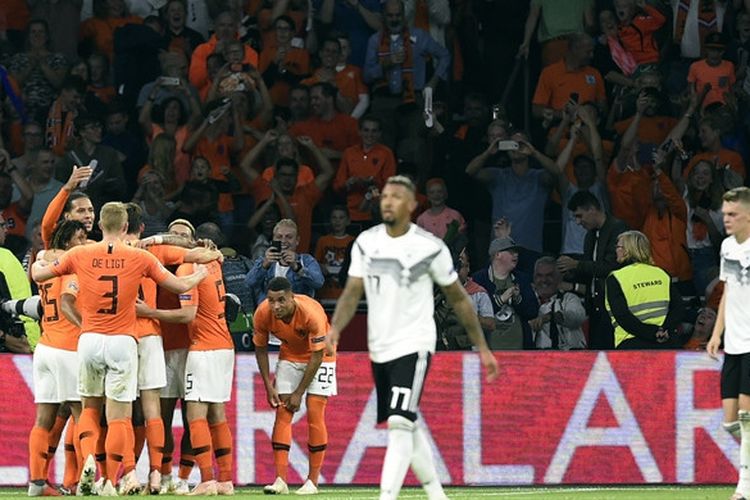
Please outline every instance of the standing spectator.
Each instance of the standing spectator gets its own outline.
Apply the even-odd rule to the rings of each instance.
[[[298,83],[310,73],[310,54],[306,49],[293,46],[292,39],[295,28],[294,20],[287,16],[280,16],[274,22],[275,44],[265,48],[261,53],[258,69],[262,74],[270,93],[273,104],[282,107],[289,107],[289,92],[292,86]]]
[[[114,34],[116,29],[129,24],[142,24],[142,19],[138,16],[130,15],[125,0],[93,0],[93,10],[94,16],[83,21],[80,26],[79,39],[79,45],[84,43],[84,50],[87,55],[95,51],[105,54],[112,60],[114,55]]]
[[[532,102],[532,108],[534,116],[548,124],[561,118],[564,106],[571,100],[582,103],[593,103],[601,110],[606,109],[606,98],[603,80],[598,70],[590,66],[593,56],[594,43],[591,37],[585,34],[575,34],[568,37],[568,51],[562,60],[552,64],[544,69],[539,78]]]
[[[28,171],[25,176],[27,182],[33,193],[33,197],[28,218],[32,223],[41,222],[45,212],[54,197],[63,186],[61,182],[54,178],[55,166],[56,158],[50,149],[43,148],[38,150],[34,162]],[[31,241],[33,234],[32,232],[34,224],[27,225],[25,237]],[[20,189],[16,188],[20,195]]]
[[[214,25],[214,33],[209,40],[196,48],[193,52],[190,65],[189,78],[191,84],[196,87],[204,96],[211,84],[208,72],[207,60],[210,55],[216,53],[221,54],[224,49],[224,44],[228,41],[236,39],[238,35],[237,27],[237,22],[231,12],[222,12],[215,18]],[[258,53],[248,45],[244,45],[244,53],[243,64],[250,64],[258,68]]]
[[[534,337],[534,342],[537,349],[569,350],[586,348],[586,341],[582,328],[587,316],[581,299],[577,294],[560,290],[562,276],[558,270],[555,258],[550,256],[545,256],[538,259],[534,264],[533,287],[539,306],[538,316],[530,320],[529,324]]]
[[[146,153],[142,136],[134,134],[128,126],[129,116],[123,102],[114,102],[108,107],[105,117],[105,132],[102,138],[102,144],[110,147],[117,151],[123,170],[127,186],[126,199],[130,199],[137,189],[137,177],[140,169],[146,161]]]
[[[426,194],[431,207],[418,216],[416,221],[417,225],[430,232],[439,238],[445,240],[447,235],[455,237],[458,233],[462,234],[466,232],[466,224],[462,215],[457,211],[447,206],[446,201],[448,194],[445,182],[442,178],[432,178],[427,181],[426,186]]]
[[[336,107],[340,111],[358,119],[364,114],[369,105],[369,91],[362,81],[361,71],[345,66],[338,70],[341,51],[340,39],[331,37],[326,39],[322,42],[319,54],[321,65],[311,76],[300,82],[304,85],[313,85],[319,82],[327,82],[335,85],[338,91],[336,99]]]
[[[568,209],[573,213],[576,220],[587,232],[584,244],[584,253],[582,258],[576,259],[569,256],[558,257],[558,270],[564,274],[565,281],[586,285],[585,304],[589,319],[589,348],[594,350],[603,349],[612,349],[614,345],[613,329],[605,307],[604,282],[611,272],[619,267],[616,254],[617,239],[620,234],[628,230],[624,223],[605,212],[596,197],[588,192],[582,191],[575,194],[568,203]]]
[[[295,124],[288,130],[292,136],[307,136],[311,138],[317,147],[321,149],[325,156],[337,166],[345,149],[358,143],[359,139],[356,120],[350,116],[336,111],[335,105],[336,91],[335,87],[330,83],[322,82],[311,87],[310,94],[311,116],[306,120]]]
[[[713,33],[707,34],[704,44],[706,57],[691,64],[688,75],[688,82],[691,86],[690,90],[692,94],[700,94],[707,85],[711,85],[703,101],[703,108],[715,103],[727,104],[728,100],[733,101],[732,97],[728,99],[727,94],[732,95],[734,91],[733,87],[736,82],[735,68],[733,62],[722,59],[726,48],[722,33]]]
[[[544,209],[557,171],[555,163],[528,143],[525,134],[518,132],[512,136],[512,140],[518,145],[518,149],[509,151],[511,166],[507,168],[482,168],[483,164],[497,151],[499,140],[494,141],[486,151],[470,162],[466,169],[466,173],[484,182],[492,197],[492,217],[494,221],[504,218],[509,221],[514,229],[514,234],[519,246],[538,253],[542,252]],[[538,164],[545,168],[535,168]]]
[[[331,209],[329,222],[331,227],[331,232],[320,237],[316,243],[315,258],[320,265],[326,281],[318,294],[318,299],[338,299],[343,289],[343,283],[339,282],[339,276],[343,263],[346,258],[346,252],[354,238],[346,232],[350,221],[346,207],[340,206],[335,206]]]
[[[635,0],[615,0],[614,5],[619,22],[618,37],[624,50],[632,56],[635,63],[639,66],[657,64],[660,58],[659,49],[655,36],[656,32],[665,24],[666,18],[661,12],[654,7],[643,2],[641,7]]]
[[[684,308],[682,298],[666,272],[653,264],[648,237],[638,231],[628,231],[618,236],[616,249],[617,261],[622,267],[612,272],[606,279],[606,307],[611,317],[615,337],[614,344],[617,349],[640,349],[673,348],[676,335],[676,328],[682,319]]]
[[[289,219],[283,219],[274,226],[273,242],[278,242],[276,246],[269,247],[263,257],[256,259],[245,280],[245,286],[253,290],[256,301],[256,306],[265,299],[269,282],[275,277],[280,276],[286,277],[292,285],[292,291],[297,294],[301,294],[315,297],[316,291],[324,285],[324,276],[319,264],[312,255],[305,253],[297,253],[300,240],[296,223]]]
[[[164,52],[165,42],[162,36],[163,30],[162,20],[155,16],[149,16],[142,23],[129,23],[117,29],[114,35],[114,44],[115,56],[113,62],[114,83],[122,99],[130,109],[136,104],[143,86],[155,79],[161,72],[161,56]]]
[[[320,13],[320,19],[323,24],[331,27],[337,31],[348,34],[350,45],[345,62],[361,68],[364,66],[368,40],[371,35],[382,28],[382,18],[380,14],[383,4],[378,0],[349,0],[345,1],[327,0],[314,0],[313,5],[316,11]]]
[[[70,146],[71,140],[75,132],[75,120],[82,108],[82,99],[86,90],[86,83],[77,76],[71,76],[66,78],[61,87],[59,97],[55,100],[50,108],[47,116],[46,137],[47,146],[51,148],[56,155],[61,156]]]
[[[64,55],[53,51],[47,22],[40,19],[29,21],[26,33],[25,51],[16,54],[10,61],[8,68],[14,78],[23,90],[23,101],[28,115],[37,119],[42,119],[39,115],[45,113],[54,100],[58,90],[62,85],[68,69],[68,63]]]
[[[487,343],[492,350],[508,350],[533,349],[534,345],[528,321],[537,316],[537,310],[531,285],[531,277],[522,271],[516,270],[519,248],[510,237],[494,239],[489,248],[490,263],[488,267],[476,272],[472,277],[475,282],[484,288],[492,299],[495,321],[494,328],[488,335]]]
[[[102,145],[102,123],[97,117],[86,115],[81,115],[76,118],[75,127],[79,142],[77,146],[66,153],[57,163],[55,170],[55,177],[59,182],[67,181],[75,165],[90,165],[92,160],[97,160],[97,164],[84,190],[90,198],[95,210],[103,206],[106,202],[114,200],[126,200],[126,188],[125,179],[118,153],[112,148]]]
[[[373,220],[373,214],[369,207],[373,199],[373,190],[381,190],[387,179],[396,174],[396,161],[391,150],[380,142],[381,136],[381,122],[375,117],[368,115],[360,119],[359,130],[362,140],[361,145],[351,146],[344,151],[333,185],[334,189],[345,196],[350,219],[354,222],[369,225]]]
[[[561,2],[554,0],[532,0],[529,14],[526,20],[523,42],[519,48],[518,55],[528,59],[531,39],[539,20],[538,40],[542,49],[542,65],[546,67],[557,62],[565,56],[569,49],[566,37],[573,34],[582,34],[595,26],[594,0],[577,0],[569,2]]]
[[[168,51],[173,52],[183,52],[189,61],[193,52],[197,47],[205,42],[203,35],[186,25],[187,17],[186,3],[182,0],[169,0],[162,14],[166,25],[164,35]]]
[[[422,126],[422,91],[427,87],[435,89],[439,80],[448,80],[449,52],[421,29],[407,27],[404,17],[404,4],[399,0],[388,0],[384,5],[382,30],[371,36],[368,42],[363,76],[366,83],[370,84],[372,90],[371,113],[379,117],[383,126],[385,144],[395,150],[399,158],[403,158],[406,151],[419,156],[421,140],[419,136]],[[427,70],[428,57],[432,62],[434,73],[428,79]]]
[[[153,80],[146,83],[141,87],[138,95],[137,106],[141,108],[146,105],[159,106],[165,105],[165,101],[170,98],[178,98],[184,108],[192,113],[196,112],[196,102],[198,110],[200,109],[200,96],[198,90],[188,82],[188,65],[190,61],[182,52],[166,52],[159,55],[160,75]]]

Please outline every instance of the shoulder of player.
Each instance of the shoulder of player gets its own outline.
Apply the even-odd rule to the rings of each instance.
[[[317,314],[321,313],[325,314],[325,311],[322,305],[315,299],[309,296],[301,294],[294,294],[295,300],[302,311],[307,314]]]
[[[428,231],[412,223],[413,230],[412,233],[416,245],[424,246],[431,251],[438,251],[445,247],[447,247],[444,241]]]

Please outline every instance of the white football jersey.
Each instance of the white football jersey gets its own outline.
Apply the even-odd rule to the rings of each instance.
[[[725,282],[725,325],[724,344],[725,352],[732,354],[750,353],[750,308],[748,304],[750,300],[750,238],[741,244],[732,235],[723,241],[721,248],[720,279]]]
[[[435,352],[436,328],[433,317],[434,308],[433,283],[443,286],[449,285],[458,279],[450,252],[442,240],[412,223],[406,234],[395,238],[388,235],[384,224],[380,224],[360,234],[353,245],[349,275],[363,279],[368,306],[368,346],[372,362],[383,363],[419,351]]]

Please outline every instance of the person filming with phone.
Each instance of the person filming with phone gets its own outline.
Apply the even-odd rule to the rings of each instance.
[[[284,277],[291,283],[293,293],[307,295],[313,298],[317,290],[323,286],[324,278],[322,270],[319,264],[312,255],[305,253],[297,253],[299,238],[297,225],[292,219],[282,219],[274,226],[272,243],[263,256],[256,259],[252,268],[248,273],[245,279],[245,285],[251,289],[256,300],[256,306],[266,298],[266,292],[269,282],[276,277]]]

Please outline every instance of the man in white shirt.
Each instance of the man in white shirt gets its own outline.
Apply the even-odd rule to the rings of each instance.
[[[720,279],[726,283],[711,338],[707,346],[707,352],[715,360],[724,335],[724,359],[721,376],[721,394],[724,417],[723,428],[733,435],[740,437],[740,457],[739,478],[736,490],[731,499],[736,500],[750,497],[750,311],[747,307],[747,302],[750,297],[750,188],[739,187],[724,193],[722,209],[727,237],[723,242],[721,248]]]
[[[409,465],[422,484],[430,500],[447,499],[438,479],[425,433],[417,425],[418,405],[436,342],[436,330],[433,318],[433,283],[439,285],[471,340],[477,347],[489,381],[497,378],[497,362],[487,346],[474,308],[455,271],[449,250],[441,240],[411,223],[411,214],[416,208],[415,187],[411,180],[403,176],[393,176],[387,180],[379,200],[383,223],[360,234],[353,246],[347,284],[338,302],[326,342],[328,350],[332,352],[338,343],[341,333],[353,316],[364,291],[368,302],[368,344],[378,399],[378,422],[388,421],[388,445],[381,474],[380,500],[388,500],[397,498]]]

